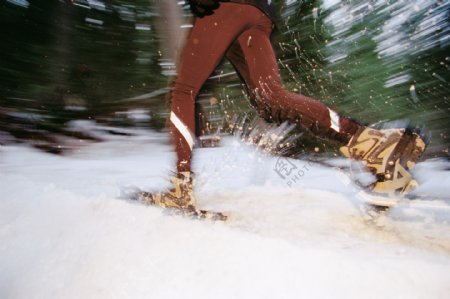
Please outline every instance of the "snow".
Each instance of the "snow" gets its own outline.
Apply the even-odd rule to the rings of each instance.
[[[291,161],[304,174],[289,184],[274,170],[279,158],[267,156],[231,138],[223,140],[221,148],[197,149],[195,164],[198,200],[200,207],[230,213],[232,219],[225,223],[194,220],[168,214],[159,208],[142,206],[122,199],[126,189],[136,187],[150,190],[168,187],[166,178],[174,162],[174,154],[165,133],[140,133],[130,137],[115,136],[104,142],[92,144],[64,156],[49,155],[23,146],[0,146],[0,298],[328,298],[446,298],[450,292],[450,194],[447,187],[450,183],[449,162],[438,160],[426,161],[417,166],[416,175],[422,184],[418,192],[432,194],[429,198],[401,204],[385,215],[371,216],[355,196],[357,189],[346,183],[341,171],[305,161]],[[344,160],[338,159],[332,163],[342,164]]]

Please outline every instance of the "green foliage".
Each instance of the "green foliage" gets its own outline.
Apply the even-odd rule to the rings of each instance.
[[[391,120],[408,119],[414,124],[425,124],[433,134],[431,154],[448,155],[450,121],[449,114],[449,26],[448,15],[450,3],[442,1],[341,1],[337,2],[321,0],[285,1],[277,0],[280,19],[273,37],[273,44],[280,62],[279,66],[287,89],[319,99],[342,114],[368,124]],[[152,11],[151,0],[112,0],[100,2],[106,4],[89,8],[56,0],[27,0],[28,7],[15,5],[10,1],[0,3],[0,129],[18,135],[11,124],[44,124],[48,130],[55,130],[73,119],[94,119],[120,125],[132,124],[118,116],[117,112],[138,108],[151,109],[152,120],[145,125],[162,128],[167,109],[163,94],[153,101],[137,96],[159,90],[167,86],[167,78],[161,74],[159,63],[160,56],[154,24],[158,12]],[[231,123],[238,114],[253,113],[237,76],[229,76],[213,84],[207,84],[199,101],[212,129],[223,124],[224,116]],[[318,142],[312,138],[302,141],[307,151],[316,146]],[[223,64],[215,74],[233,72],[230,64]],[[16,112],[28,112],[28,121],[20,117]],[[218,104],[212,104],[211,97],[219,99]],[[329,146],[320,140],[320,145]],[[82,4],[83,0],[73,2]]]
[[[286,88],[320,100],[343,115],[351,117],[365,124],[402,120],[401,125],[424,126],[433,137],[428,151],[429,155],[448,155],[450,119],[449,114],[449,81],[448,32],[450,4],[438,1],[385,2],[355,1],[340,1],[333,5],[328,1],[292,1],[283,10],[273,44],[280,62],[279,66]]]
[[[32,108],[29,106],[23,107],[20,101],[13,98],[29,99],[35,109],[42,107],[40,112],[63,122],[79,118],[95,118],[131,108],[121,105],[121,100],[147,92],[151,88],[165,86],[165,81],[159,74],[157,43],[152,30],[152,16],[149,1],[114,1],[107,3],[105,7],[96,9],[54,1],[30,1],[29,7],[25,8],[7,3],[0,8],[0,37],[2,41],[0,52],[2,59],[0,63],[0,91],[4,109],[7,101],[9,108],[22,110]]]
[[[376,3],[365,1],[345,1],[327,8],[322,1],[298,1],[288,14],[283,36],[284,48],[288,51],[282,51],[283,55],[294,75],[284,71],[284,76],[290,84],[300,82],[300,89],[303,93],[320,99],[344,115],[350,116],[364,123],[370,124],[385,121],[405,119],[413,126],[424,124],[433,137],[429,152],[438,155],[448,155],[449,105],[448,43],[443,42],[449,34],[441,29],[449,24],[448,18],[442,16],[448,15],[450,6],[441,2],[422,1],[414,1],[407,3],[388,2]],[[291,49],[297,49],[298,53]]]

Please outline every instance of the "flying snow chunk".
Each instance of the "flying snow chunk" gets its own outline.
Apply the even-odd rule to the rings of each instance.
[[[411,97],[414,103],[418,103],[420,101],[417,95],[415,85],[413,85],[415,84],[411,85],[410,90]]]
[[[407,82],[411,80],[411,76],[408,74],[402,74],[394,76],[393,76],[388,79],[385,84],[384,87],[386,87],[386,88],[401,84]]]
[[[102,26],[104,22],[101,20],[90,18],[85,18],[85,22],[88,23],[95,25]]]
[[[334,6],[335,6],[340,3],[340,0],[324,0],[322,4],[322,8],[325,10],[332,8]],[[293,2],[295,1],[290,1]]]
[[[88,3],[91,8],[103,11],[107,10],[106,9],[106,8],[105,4],[99,1],[95,0],[87,0]]]
[[[150,115],[149,114],[150,111],[145,109],[134,109],[126,111],[118,112],[114,113],[117,115],[122,115],[134,121],[147,121],[151,119]]]
[[[150,25],[142,24],[136,24],[135,27],[136,30],[146,31],[150,31],[151,29]]]
[[[29,6],[29,2],[25,0],[7,0],[6,2],[10,3],[14,5],[21,6],[21,7],[28,8]]]
[[[333,55],[329,57],[327,57],[327,60],[332,64],[333,64],[344,59],[348,56],[346,53],[340,53]]]

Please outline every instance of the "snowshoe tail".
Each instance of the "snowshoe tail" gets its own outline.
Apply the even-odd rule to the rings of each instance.
[[[171,210],[174,214],[181,215],[197,219],[201,219],[217,221],[226,221],[228,218],[228,216],[220,212],[217,212],[199,209],[192,206],[189,206],[191,207],[180,209],[171,209]]]
[[[229,217],[223,213],[199,209],[193,205],[184,206],[182,207],[170,205],[163,205],[159,202],[155,202],[154,198],[154,194],[147,192],[139,192],[130,197],[130,198],[139,202],[140,203],[151,206],[155,206],[164,208],[169,214],[174,215],[179,215],[188,217],[196,219],[219,221],[226,221]]]
[[[392,196],[388,196],[383,194],[377,194],[373,192],[359,191],[356,195],[357,198],[361,200],[365,203],[373,206],[387,208],[391,208],[397,205],[402,199],[401,197]]]
[[[225,221],[228,217],[224,213],[209,211],[196,208],[196,201],[193,188],[195,181],[193,172],[179,172],[172,177],[171,181],[173,185],[171,189],[164,192],[146,192],[138,191],[128,197],[143,204],[157,206],[165,209],[172,214],[177,214],[199,219],[204,219]]]

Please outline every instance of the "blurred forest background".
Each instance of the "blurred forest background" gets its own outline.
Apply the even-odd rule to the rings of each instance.
[[[57,153],[100,138],[92,130],[93,126],[102,126],[112,134],[131,134],[132,130],[125,131],[113,128],[164,129],[168,113],[167,96],[169,83],[175,74],[173,63],[163,55],[169,50],[162,42],[158,27],[166,21],[165,16],[158,8],[157,1],[175,1],[183,10],[181,31],[188,32],[192,16],[183,1],[165,0],[0,0],[0,144],[23,142],[47,151]],[[450,2],[421,0],[393,1],[324,0],[306,1],[278,1],[279,21],[273,36],[273,42],[286,88],[321,100],[337,111],[367,124],[398,120],[409,121],[412,126],[425,126],[433,138],[427,156],[448,156],[450,119],[449,91],[450,35]],[[225,134],[246,115],[250,120],[253,113],[240,82],[230,65],[225,61],[212,75],[198,99],[201,126],[198,135]],[[305,134],[299,141],[299,147],[306,152],[320,145],[322,149],[333,149],[333,145]]]

